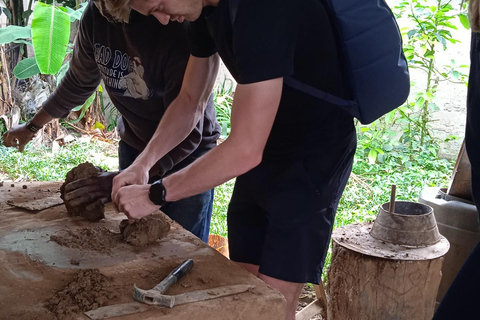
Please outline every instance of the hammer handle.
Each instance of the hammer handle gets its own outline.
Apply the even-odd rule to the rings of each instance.
[[[164,293],[171,285],[175,283],[190,271],[193,267],[194,263],[192,259],[189,259],[185,261],[179,266],[169,273],[169,275],[156,286],[152,289],[157,291],[160,293]]]

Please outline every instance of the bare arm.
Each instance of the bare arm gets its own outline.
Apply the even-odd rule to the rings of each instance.
[[[247,85],[237,85],[232,111],[231,125],[232,129],[229,138],[223,143],[184,169],[164,179],[163,183],[167,191],[166,201],[174,201],[200,193],[248,171],[259,164],[278,109],[282,90],[283,78],[275,79]],[[119,190],[116,200],[120,210],[124,212],[132,219],[137,219],[149,214],[158,208],[148,199],[148,186],[129,186]]]
[[[170,105],[161,120],[157,129],[146,147],[131,166],[114,178],[112,193],[112,199],[116,199],[115,196],[119,188],[132,184],[146,184],[148,180],[148,173],[155,163],[185,139],[196,125],[203,115],[206,107],[208,99],[213,87],[218,69],[219,59],[217,53],[207,58],[199,58],[191,56],[187,65],[181,91],[178,96]]]

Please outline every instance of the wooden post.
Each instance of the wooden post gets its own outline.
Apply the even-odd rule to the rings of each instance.
[[[346,236],[342,235],[343,238],[333,239],[332,263],[328,275],[329,282],[327,286],[328,300],[328,320],[394,320],[431,320],[434,313],[436,296],[441,278],[441,270],[443,257],[423,260],[401,260],[389,258],[388,254],[383,258],[354,251],[338,242],[346,241]],[[364,243],[363,238],[358,241],[350,239],[351,243],[360,245]],[[356,230],[347,236],[354,235]],[[408,254],[408,250],[401,254]]]

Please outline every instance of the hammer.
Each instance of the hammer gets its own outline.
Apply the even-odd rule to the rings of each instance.
[[[163,295],[163,294],[171,285],[175,283],[190,271],[193,267],[194,263],[192,259],[188,259],[168,274],[166,278],[153,288],[149,290],[143,290],[139,288],[134,285],[133,297],[136,301],[148,304],[163,305],[161,306],[173,307],[175,300],[173,296]]]

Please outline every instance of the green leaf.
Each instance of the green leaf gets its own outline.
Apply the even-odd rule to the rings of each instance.
[[[97,121],[96,121],[93,127],[93,129],[97,129],[104,130],[105,128],[105,126],[101,123]]]
[[[79,106],[76,107],[71,110],[74,111],[78,111],[82,109],[83,109],[82,112],[83,114],[92,104],[96,94],[96,92],[94,92],[86,101],[83,105]],[[81,119],[81,118],[82,117],[78,118]]]
[[[415,106],[419,108],[423,107],[423,105],[425,101],[426,100],[422,97],[421,97],[417,99],[415,103]]]
[[[4,8],[1,8],[4,14],[7,16],[8,20],[12,20],[12,15],[10,11],[11,10],[6,9],[8,8],[2,7]]]
[[[470,29],[470,25],[468,16],[466,14],[462,13],[460,14],[459,15],[459,19],[461,23],[465,29]]]
[[[425,58],[429,59],[433,59],[435,54],[436,53],[432,50],[427,50],[424,55]]]
[[[389,112],[385,115],[385,122],[387,125],[391,123],[395,117],[397,111],[396,110],[395,108],[394,110],[393,110]]]
[[[65,62],[61,67],[56,76],[56,81],[57,87],[61,82],[61,81],[65,75],[69,68],[69,62]]]
[[[29,10],[25,10],[22,14],[22,18],[26,20],[28,19],[33,11],[31,9]]]
[[[33,13],[32,30],[32,40],[36,58],[41,73],[46,74],[56,74],[61,67],[64,59],[69,41],[70,31],[70,26],[69,15],[60,8],[53,6],[37,2]]]
[[[68,12],[69,10],[70,17],[70,21],[73,22],[77,20],[80,20],[86,7],[87,2],[83,3],[82,3],[80,8],[76,10],[74,10],[70,8],[67,7]]]
[[[14,75],[19,79],[26,79],[30,77],[39,73],[40,71],[34,57],[33,57],[22,60],[18,63],[14,69]]]
[[[16,40],[21,39],[26,39],[31,38],[31,28],[29,27],[24,27],[12,25],[11,25],[4,28],[0,28],[0,44],[10,43]]]
[[[30,40],[15,40],[13,41],[12,42],[12,43],[16,43],[30,45],[31,47],[32,43]]]
[[[407,33],[408,38],[409,37],[410,38],[417,33],[417,30],[415,29],[413,29],[411,30]]]
[[[370,149],[368,156],[369,162],[370,164],[374,164],[376,161],[377,156],[377,152],[374,148]]]

